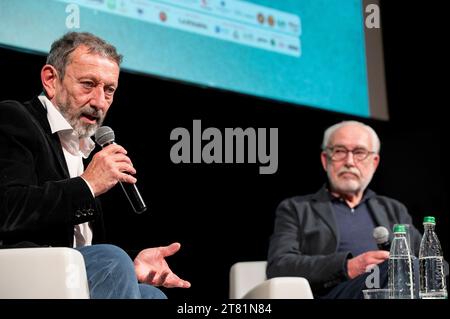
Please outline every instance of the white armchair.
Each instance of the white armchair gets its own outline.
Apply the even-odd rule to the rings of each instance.
[[[89,299],[89,291],[84,260],[80,252],[74,249],[68,248],[17,248],[12,249],[0,249],[0,299],[65,299]]]
[[[253,261],[251,262],[240,262],[236,263],[231,267],[230,274],[230,288],[229,295],[230,299],[313,299],[313,295],[308,281],[302,277],[278,277],[267,280],[266,275],[266,271],[267,261]]]

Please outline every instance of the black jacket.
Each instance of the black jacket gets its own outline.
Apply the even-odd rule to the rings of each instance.
[[[93,227],[94,242],[102,241],[104,236],[102,215],[100,207],[92,195],[88,186],[80,177],[70,178],[67,166],[59,139],[58,134],[52,134],[45,109],[39,99],[37,98],[23,104],[16,101],[5,101],[0,103],[0,246],[25,246],[20,242],[27,242],[45,246],[73,246],[74,225],[89,221]]]
[[[341,282],[348,280],[346,272],[346,260],[352,257],[350,252],[337,252],[340,235],[332,209],[329,195],[325,186],[315,194],[294,197],[284,200],[277,208],[274,232],[270,241],[268,256],[267,277],[298,276],[308,279],[314,293],[318,295],[322,295]],[[404,205],[392,198],[375,195],[368,199],[367,204],[377,226],[384,226],[391,232],[395,223],[410,224],[410,237],[412,250],[418,256],[421,238],[419,231],[412,225],[412,220]],[[393,236],[390,232],[391,240]]]

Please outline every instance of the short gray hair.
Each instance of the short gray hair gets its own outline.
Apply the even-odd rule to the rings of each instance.
[[[96,53],[108,58],[116,62],[119,67],[121,63],[123,56],[118,53],[115,47],[102,39],[88,32],[69,32],[53,43],[50,50],[46,63],[52,65],[58,72],[62,80],[64,77],[66,67],[70,62],[70,55],[74,50],[80,46],[87,46],[89,53]]]
[[[371,137],[372,141],[372,143],[373,151],[378,154],[380,150],[380,141],[378,136],[374,129],[367,125],[363,123],[356,121],[344,121],[333,125],[325,130],[323,138],[322,146],[322,150],[326,150],[326,149],[329,145],[329,141],[332,135],[339,129],[345,126],[352,125],[356,125],[361,127],[368,131]]]

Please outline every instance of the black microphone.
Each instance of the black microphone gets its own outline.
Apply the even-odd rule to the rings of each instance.
[[[119,182],[135,213],[141,214],[147,210],[147,207],[142,198],[137,188],[136,184],[127,183],[123,183],[119,181]],[[114,132],[109,126],[103,126],[98,128],[95,134],[95,140],[102,148],[111,144],[114,144],[115,136]]]
[[[379,249],[382,250],[390,251],[391,242],[390,241],[389,236],[389,232],[387,228],[383,226],[377,226],[373,231],[373,236],[376,242]]]

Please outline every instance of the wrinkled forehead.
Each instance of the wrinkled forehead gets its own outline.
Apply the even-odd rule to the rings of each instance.
[[[94,52],[90,52],[85,48],[81,48],[79,51],[77,47],[77,50],[73,52],[70,61],[66,66],[65,72],[70,76],[74,76],[75,78],[86,77],[94,78],[96,80],[111,83],[117,86],[120,70],[118,64],[113,60],[101,54]]]
[[[83,45],[79,45],[74,51],[70,53],[66,67],[72,64],[90,64],[99,65],[107,67],[110,67],[114,69],[120,69],[120,68],[116,61],[112,58],[107,56],[101,52],[93,51],[88,47]]]
[[[350,148],[359,147],[363,147],[368,149],[372,149],[373,145],[372,144],[372,140],[370,132],[362,126],[356,125],[347,125],[338,129],[331,135],[330,140],[330,146],[342,145]]]

